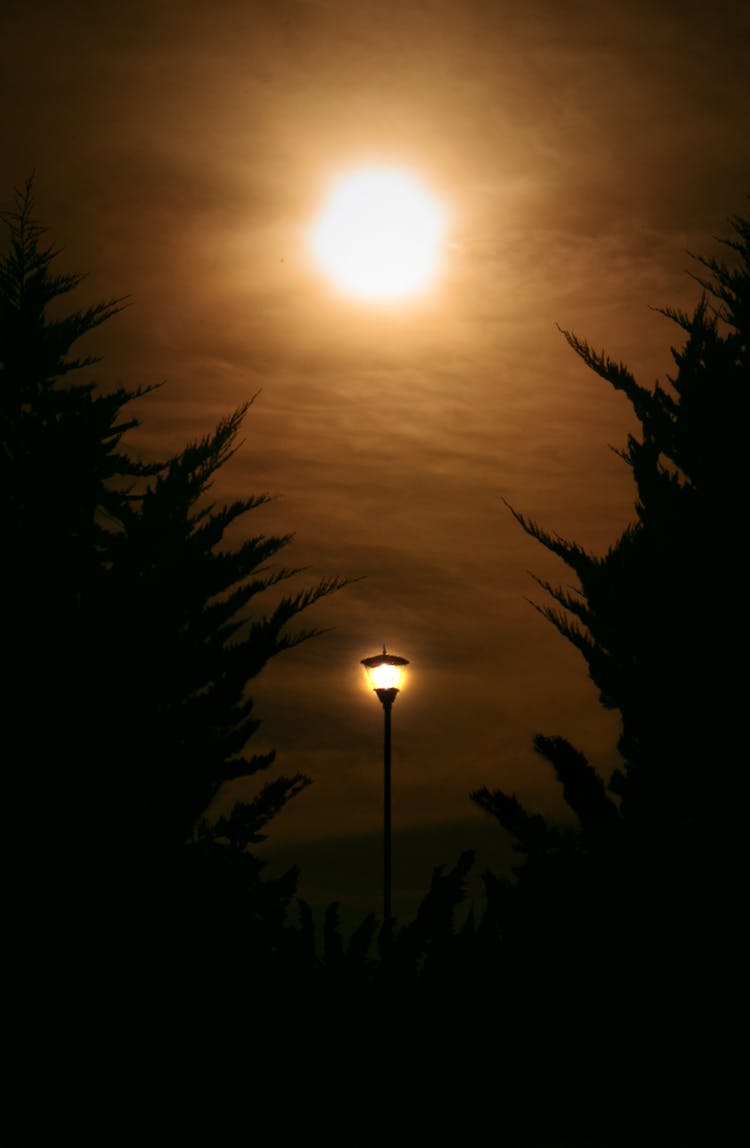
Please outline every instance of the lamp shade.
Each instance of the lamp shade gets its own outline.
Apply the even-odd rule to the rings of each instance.
[[[397,690],[401,687],[404,677],[403,667],[408,666],[408,660],[402,657],[387,653],[384,645],[382,654],[377,655],[363,659],[361,663],[366,669],[371,686],[375,690]]]

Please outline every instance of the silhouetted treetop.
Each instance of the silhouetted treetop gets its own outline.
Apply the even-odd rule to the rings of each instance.
[[[275,754],[247,751],[259,724],[247,686],[271,658],[322,632],[316,627],[294,628],[299,615],[346,584],[336,576],[284,593],[284,585],[301,573],[300,567],[274,565],[294,536],[250,533],[236,545],[227,543],[227,532],[268,502],[268,495],[249,495],[224,505],[212,500],[211,485],[237,449],[237,437],[252,399],[221,419],[215,428],[166,459],[146,464],[128,450],[124,438],[140,421],[129,410],[134,399],[146,399],[152,387],[106,389],[89,374],[99,360],[77,352],[78,340],[120,313],[126,301],[116,298],[64,314],[63,306],[83,277],[53,270],[59,255],[34,217],[32,181],[28,180],[3,218],[8,244],[0,260],[0,515],[4,555],[0,576],[4,645],[13,673],[3,697],[7,749],[3,762],[2,795],[15,827],[5,840],[8,868],[30,900],[43,895],[52,916],[68,911],[58,887],[68,885],[82,917],[95,901],[114,903],[132,885],[132,901],[156,899],[161,880],[173,880],[180,857],[224,782],[267,770]],[[263,825],[309,782],[298,775],[277,779],[227,821],[235,854],[240,834],[249,847]],[[275,591],[270,608],[257,603],[267,591]],[[198,856],[207,857],[204,827]]]
[[[528,944],[553,945],[561,905],[578,952],[607,945],[613,952],[612,974],[634,999],[641,990],[647,1000],[648,965],[637,969],[636,952],[648,946],[656,962],[680,962],[697,977],[701,962],[716,975],[720,936],[731,934],[745,816],[737,778],[745,739],[743,682],[736,656],[747,647],[748,631],[738,578],[744,566],[750,378],[750,221],[734,217],[726,244],[733,260],[729,266],[717,259],[697,260],[708,275],[696,276],[703,292],[692,313],[660,309],[685,337],[672,351],[675,370],[650,390],[638,383],[629,369],[567,330],[562,334],[585,365],[628,398],[640,426],[618,453],[632,473],[635,486],[634,516],[605,554],[595,554],[509,508],[523,530],[564,562],[576,577],[573,587],[536,579],[552,603],[533,604],[583,656],[602,705],[620,712],[621,731],[607,786],[579,749],[563,737],[536,735],[534,748],[552,767],[578,828],[562,833],[524,810],[514,795],[484,787],[470,796],[509,832],[524,855],[515,895],[507,883],[489,885],[504,934],[515,936],[522,952]]]
[[[541,607],[542,613],[582,652],[604,705],[621,710],[624,772],[615,782],[630,809],[644,784],[642,814],[657,800],[662,816],[681,808],[683,817],[700,820],[709,796],[704,785],[709,764],[716,777],[733,767],[740,732],[735,721],[741,707],[733,651],[741,618],[731,619],[725,602],[744,554],[743,520],[747,494],[748,358],[748,303],[750,255],[747,221],[733,219],[734,238],[726,241],[736,260],[731,268],[716,260],[700,260],[712,277],[699,279],[705,292],[691,315],[663,308],[662,313],[687,334],[683,346],[671,350],[677,370],[651,391],[638,384],[629,370],[567,331],[564,336],[586,365],[627,396],[641,425],[641,435],[631,434],[620,454],[632,472],[636,488],[635,519],[602,557],[547,531],[513,509],[520,526],[573,569],[579,584],[572,590],[539,580],[556,605]],[[722,787],[715,784],[710,791],[715,799]]]

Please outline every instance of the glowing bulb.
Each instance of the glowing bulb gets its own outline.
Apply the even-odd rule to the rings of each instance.
[[[384,663],[374,667],[370,671],[371,680],[375,689],[387,689],[398,688],[402,677],[402,672],[399,666]]]

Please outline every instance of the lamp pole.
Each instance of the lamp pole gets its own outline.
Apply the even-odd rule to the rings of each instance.
[[[391,711],[397,690],[392,689],[377,689],[376,692],[383,706],[384,714],[384,885],[384,924],[389,927],[391,917],[392,859],[391,836]]]
[[[392,911],[391,904],[392,871],[391,864],[391,710],[399,689],[403,674],[402,667],[408,664],[408,659],[388,654],[384,645],[382,654],[362,659],[362,665],[366,668],[370,682],[383,708],[384,716],[384,816],[383,885],[383,906],[384,928],[386,937],[390,936]]]

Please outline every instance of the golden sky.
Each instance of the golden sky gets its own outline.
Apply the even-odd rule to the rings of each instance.
[[[242,447],[222,476],[221,497],[269,490],[280,498],[247,522],[252,531],[296,533],[287,561],[309,567],[307,581],[335,573],[363,579],[310,613],[308,621],[336,629],[270,665],[253,690],[263,725],[257,747],[276,746],[279,773],[307,772],[315,782],[273,825],[267,852],[273,865],[302,860],[301,895],[379,908],[382,713],[364,687],[359,660],[383,646],[410,659],[410,680],[394,709],[394,907],[407,912],[438,864],[452,864],[461,848],[478,846],[481,863],[504,863],[507,847],[467,797],[477,785],[502,786],[543,811],[560,811],[560,797],[530,743],[534,732],[567,735],[606,773],[615,763],[616,718],[601,711],[580,658],[525,600],[539,597],[528,570],[555,580],[568,574],[519,530],[501,500],[588,548],[605,549],[631,518],[633,493],[625,466],[612,453],[633,426],[629,406],[576,360],[557,328],[569,328],[628,364],[645,385],[666,374],[678,331],[652,308],[693,305],[698,293],[687,251],[714,254],[728,216],[746,210],[750,181],[750,86],[747,73],[750,15],[744,3],[659,0],[439,0],[123,1],[116,6],[31,0],[4,5],[2,20],[2,200],[34,170],[38,213],[63,251],[60,269],[89,271],[80,301],[129,294],[133,305],[89,342],[104,358],[97,377],[134,386],[167,380],[167,386],[140,405],[139,448],[158,455],[199,435],[257,391]],[[442,271],[426,295],[377,308],[337,294],[310,260],[306,237],[329,180],[338,173],[369,164],[393,164],[417,173],[447,208],[448,224]]]

